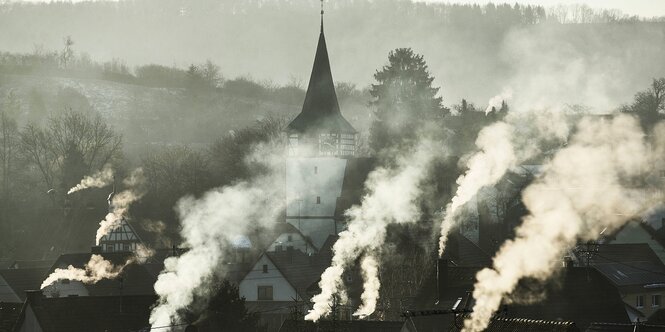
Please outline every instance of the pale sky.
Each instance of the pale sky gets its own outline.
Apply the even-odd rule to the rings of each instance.
[[[593,8],[619,9],[626,14],[633,15],[637,15],[645,17],[665,16],[665,0],[416,0],[414,1],[437,2],[455,3],[474,4],[472,3],[485,4],[490,2],[497,3],[508,3],[512,4],[516,3],[525,4],[539,5],[547,7],[555,6],[559,4],[563,4],[567,5],[574,4],[585,4]],[[49,2],[53,0],[13,0],[13,1],[36,2]],[[63,0],[72,2],[91,1],[89,0]],[[330,2],[335,0],[326,0]],[[64,1],[62,0],[54,0],[57,1]]]
[[[418,1],[435,2],[458,3],[473,4],[471,3],[485,4],[489,2],[498,3],[507,3],[514,4],[514,3],[539,5],[547,7],[555,6],[559,4],[585,4],[593,8],[599,8],[618,9],[626,14],[633,15],[637,15],[645,17],[665,16],[665,0],[502,0],[420,0]]]

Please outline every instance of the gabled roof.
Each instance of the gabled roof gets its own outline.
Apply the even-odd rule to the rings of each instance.
[[[25,291],[30,290],[38,289],[47,275],[48,268],[26,268],[24,269],[8,269],[0,270],[0,278],[5,281],[12,292],[17,296],[21,303],[25,300],[26,296]],[[0,285],[0,292],[2,291],[3,285]],[[0,299],[2,299],[2,294],[0,294]]]
[[[488,332],[516,332],[520,331],[539,332],[576,332],[580,331],[574,322],[565,321],[539,320],[520,318],[494,317],[490,322],[489,326],[483,331]],[[469,315],[459,315],[455,318],[451,313],[446,315],[432,316],[427,316],[410,318],[405,322],[402,331],[411,332],[432,331],[431,326],[436,326],[436,322],[441,323],[441,317],[447,318],[445,324],[439,325],[437,330],[453,332],[461,331],[464,324],[464,320]]]
[[[660,287],[665,287],[665,267],[648,244],[602,244],[598,246],[598,251],[591,259],[590,264],[615,285],[619,287],[632,286],[637,286],[641,288],[645,285],[652,284],[660,284]]]
[[[30,305],[38,321],[44,332],[76,332],[105,331],[137,331],[149,326],[148,320],[152,306],[157,300],[156,296],[97,296],[75,297],[51,298],[38,297],[38,293],[30,296],[26,305]],[[22,313],[17,327],[20,327],[26,316],[25,305]]]
[[[356,133],[356,131],[346,119],[341,114],[336,94],[330,66],[325,37],[322,28],[321,30],[314,62],[307,91],[301,112],[287,127],[288,131],[303,133],[308,132],[315,132]]]
[[[329,266],[332,257],[325,252],[313,255],[307,255],[297,250],[288,250],[290,251],[272,252],[265,252],[266,256],[270,259],[284,277],[296,290],[302,298],[308,300],[307,288],[318,281],[324,270]]]

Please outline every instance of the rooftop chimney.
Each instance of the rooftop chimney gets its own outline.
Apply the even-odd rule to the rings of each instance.
[[[31,305],[34,306],[40,306],[41,304],[41,299],[45,297],[44,296],[42,290],[27,290],[25,291],[26,295],[26,302]]]
[[[91,249],[91,253],[94,254],[101,254],[102,252],[102,247],[100,246],[92,246]]]
[[[437,304],[443,299],[443,291],[446,286],[448,282],[448,260],[440,257],[437,261]]]

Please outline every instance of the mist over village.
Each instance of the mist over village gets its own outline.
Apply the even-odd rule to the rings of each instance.
[[[441,331],[632,332],[665,331],[665,17],[665,2],[641,0],[520,0],[508,2],[489,0],[0,0],[0,332],[240,332],[437,332]]]

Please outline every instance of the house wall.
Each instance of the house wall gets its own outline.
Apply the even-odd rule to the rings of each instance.
[[[616,234],[615,238],[609,241],[610,244],[637,244],[644,243],[648,244],[664,265],[665,263],[665,249],[645,230],[637,223],[628,223],[621,231]]]
[[[293,301],[293,299],[298,298],[296,290],[292,287],[283,275],[279,271],[266,255],[263,255],[253,267],[251,271],[243,278],[239,285],[239,292],[241,297],[245,297],[246,301],[258,301],[258,286],[273,286],[273,301]],[[263,264],[268,265],[268,269],[267,273],[263,273]]]
[[[333,157],[317,157],[307,158],[289,157],[286,163],[286,190],[287,208],[286,213],[287,221],[302,232],[306,236],[310,237],[314,245],[319,248],[323,245],[328,235],[335,234],[340,231],[334,222],[334,217],[337,199],[341,194],[347,160]],[[317,197],[321,198],[318,202]]]
[[[641,292],[633,292],[622,294],[623,301],[627,304],[640,311],[647,319],[655,312],[661,308],[665,307],[665,290],[660,289],[656,290]],[[652,295],[661,295],[661,306],[653,306],[652,301]],[[641,295],[644,297],[644,303],[643,307],[637,307],[637,297]]]

